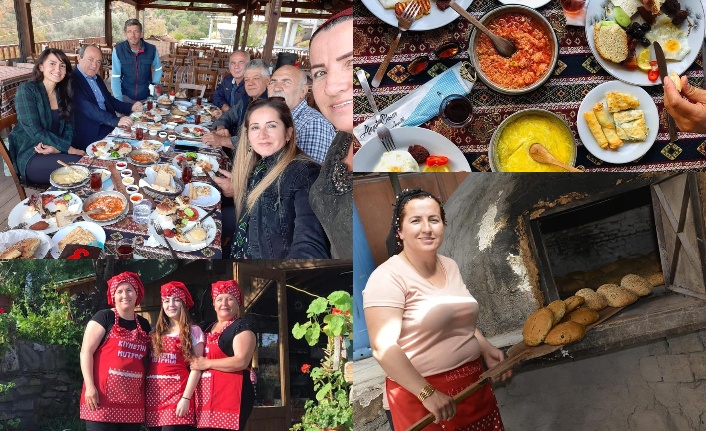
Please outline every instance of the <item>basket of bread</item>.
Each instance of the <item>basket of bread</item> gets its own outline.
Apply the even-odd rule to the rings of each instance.
[[[43,258],[51,248],[50,239],[46,234],[29,230],[18,229],[0,233],[0,259],[26,259]]]
[[[162,199],[165,197],[173,198],[180,195],[184,189],[184,185],[180,178],[181,174],[180,170],[174,166],[166,164],[156,164],[148,167],[145,171],[145,177],[140,180],[140,185],[144,193],[148,196],[154,199]]]

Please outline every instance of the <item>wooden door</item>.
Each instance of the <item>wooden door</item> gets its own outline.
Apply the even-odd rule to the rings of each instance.
[[[652,197],[659,248],[666,286],[670,289],[681,293],[706,299],[706,277],[704,269],[706,265],[706,257],[704,227],[704,219],[702,194],[696,173],[682,173],[668,178],[652,185]]]
[[[286,407],[278,406],[258,406],[253,408],[253,410],[246,424],[245,431],[280,431],[289,429],[291,424],[287,423]]]

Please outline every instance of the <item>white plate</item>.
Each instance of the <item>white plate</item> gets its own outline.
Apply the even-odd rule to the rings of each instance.
[[[135,141],[135,143],[131,145],[133,145],[136,149],[146,149],[141,147],[142,143],[143,142],[147,142],[151,144],[158,145],[160,146],[155,149],[149,148],[148,149],[152,151],[161,152],[165,150],[164,145],[162,142],[155,140],[144,139],[140,141]]]
[[[162,114],[155,114],[151,111],[147,111],[143,112],[132,112],[129,117],[135,121],[150,123],[160,122],[162,118]]]
[[[185,189],[182,195],[188,196],[190,187],[192,184],[198,186],[209,186],[211,194],[208,196],[201,196],[191,201],[192,204],[199,206],[205,207],[209,207],[215,205],[220,202],[221,196],[220,192],[216,188],[209,184],[201,182],[192,182],[192,183],[185,185]]]
[[[154,108],[150,111],[148,111],[154,115],[159,115],[163,116],[169,114],[170,111],[168,109],[162,108]]]
[[[551,0],[499,0],[499,2],[505,5],[521,5],[536,9],[549,3]]]
[[[10,227],[14,227],[25,221],[28,226],[42,220],[41,216],[36,212],[32,217],[25,219],[26,211],[29,207],[25,204],[29,201],[29,197],[16,205],[11,211],[8,217],[8,224]],[[82,201],[75,193],[69,193],[71,200],[68,201],[68,209],[74,214],[81,212],[82,205]],[[52,217],[45,220],[50,225],[47,229],[37,232],[41,232],[48,234],[55,232],[59,229],[56,224],[56,218]],[[51,191],[42,193],[42,195],[47,195],[60,196],[67,193],[64,191]],[[45,207],[51,211],[55,211],[56,207],[52,201]]]
[[[193,124],[182,124],[184,125],[179,125],[174,129],[177,134],[187,138],[198,139],[202,136],[196,136],[189,134],[184,134],[184,128],[188,128],[188,130],[192,130],[196,127],[205,131],[204,135],[211,132],[206,127],[201,124],[197,125]]]
[[[212,216],[210,216],[202,222],[201,225],[207,232],[207,238],[203,243],[193,244],[184,244],[172,238],[167,239],[175,251],[189,252],[201,250],[206,247],[214,241],[216,236],[217,230],[216,224]],[[153,221],[159,215],[154,210],[150,217],[148,225],[148,233],[155,238],[162,246],[167,247],[167,244],[165,238],[157,233],[153,225]],[[199,213],[199,218],[209,212],[197,206],[193,206]],[[189,228],[192,223],[190,222],[186,228]]]
[[[73,230],[77,227],[81,227],[90,232],[95,236],[100,248],[104,248],[104,244],[106,239],[106,234],[103,228],[97,224],[93,222],[81,221],[65,227],[58,231],[53,237],[51,243],[52,243],[51,254],[53,258],[58,259],[60,255],[58,243],[61,240]]]
[[[20,229],[18,230],[12,230],[0,233],[0,250],[4,250],[24,239],[31,238],[40,238],[40,244],[34,254],[34,258],[43,259],[52,246],[50,238],[44,233],[27,229]]]
[[[191,102],[183,100],[178,100],[173,103],[181,108],[179,109],[183,108],[185,109],[191,107],[193,104]]]
[[[86,154],[90,157],[95,157],[100,160],[116,160],[124,158],[125,156],[116,157],[112,157],[109,152],[104,153],[99,156],[94,153],[93,146],[99,142],[105,141],[109,143],[109,145],[115,141],[124,142],[130,144],[127,140],[122,139],[118,139],[108,137],[88,145],[86,149]],[[129,150],[132,151],[132,148]]]
[[[436,5],[435,0],[431,0],[431,10],[429,15],[425,15],[420,19],[414,22],[410,28],[411,31],[422,31],[439,28],[455,20],[459,15],[453,9],[449,7],[445,11],[441,11]],[[397,28],[398,20],[393,9],[385,9],[378,0],[361,0],[371,13],[386,23]],[[462,7],[467,10],[473,0],[460,0],[456,2]],[[389,40],[391,41],[395,34],[390,33]]]
[[[618,164],[631,162],[643,156],[650,148],[656,139],[659,125],[659,116],[655,103],[644,89],[618,81],[610,81],[597,86],[586,95],[579,108],[577,119],[577,128],[580,139],[588,151],[596,157],[607,162]],[[605,105],[605,94],[610,91],[616,91],[631,94],[638,98],[640,105],[637,109],[643,110],[645,115],[645,121],[649,129],[646,140],[642,142],[626,142],[616,150],[604,149],[599,146],[589,129],[583,116],[584,112],[591,110],[595,103],[601,102]]]
[[[217,171],[219,167],[218,161],[215,156],[210,156],[205,154],[197,153],[197,162],[202,160],[207,161],[213,166],[211,172]],[[195,175],[203,175],[204,173],[203,169],[195,164],[195,162],[189,162],[192,166],[194,176]],[[184,153],[180,153],[175,155],[172,161],[173,166],[179,167],[178,158],[180,156],[184,156]]]
[[[398,151],[406,151],[409,146],[414,145],[421,145],[425,147],[431,155],[445,156],[449,158],[448,166],[450,170],[454,172],[461,171],[471,171],[470,165],[465,157],[458,147],[445,137],[431,130],[418,127],[398,127],[390,130],[393,140],[395,143]],[[380,160],[385,150],[381,142],[377,137],[373,137],[354,155],[354,172],[372,172]]]
[[[648,80],[647,73],[638,68],[633,70],[628,69],[619,64],[611,62],[602,58],[595,49],[593,24],[605,19],[611,19],[613,4],[607,0],[589,0],[587,7],[585,30],[590,49],[599,64],[612,76],[622,81],[642,86],[662,85],[661,78],[653,82]],[[667,60],[668,70],[673,70],[681,75],[689,68],[699,54],[704,37],[704,32],[701,28],[703,25],[704,13],[701,0],[680,0],[681,8],[691,10],[689,17],[679,28],[688,31],[688,44],[691,50],[683,60],[679,61]],[[637,12],[632,20],[640,23],[644,22]],[[654,48],[652,43],[650,47],[651,59],[655,60]],[[637,54],[644,48],[641,44],[637,44],[636,50]],[[688,22],[696,23],[694,27],[689,27]],[[610,6],[610,14],[605,10]]]

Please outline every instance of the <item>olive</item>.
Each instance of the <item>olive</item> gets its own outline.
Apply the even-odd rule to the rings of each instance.
[[[644,37],[644,33],[646,33],[640,29],[638,29],[633,31],[633,35],[636,39],[640,39]]]
[[[645,32],[649,32],[651,29],[651,25],[649,23],[645,22],[639,27]]]
[[[640,27],[640,23],[636,22],[632,22],[632,24],[630,26],[631,29],[634,30],[639,29]]]
[[[651,45],[651,44],[650,40],[644,37],[640,40],[640,43],[645,47],[647,47]]]

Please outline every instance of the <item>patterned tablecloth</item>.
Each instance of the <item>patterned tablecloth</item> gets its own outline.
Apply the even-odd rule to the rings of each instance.
[[[15,113],[15,109],[14,100],[17,89],[20,83],[30,80],[32,76],[32,69],[4,66],[0,66],[0,118],[4,118]]]
[[[578,146],[576,166],[591,171],[635,171],[706,170],[706,138],[702,135],[680,132],[678,141],[670,144],[666,122],[663,112],[663,91],[661,85],[644,88],[655,102],[660,113],[659,131],[655,143],[643,157],[631,163],[616,165],[604,162],[591,155],[579,140],[576,125],[579,106],[586,94],[599,84],[614,80],[598,63],[589,48],[583,27],[566,26],[566,22],[558,1],[553,1],[537,10],[552,24],[560,43],[559,60],[552,77],[538,90],[519,96],[509,96],[492,91],[479,80],[474,86],[469,97],[473,104],[473,121],[467,128],[452,128],[435,117],[421,125],[445,136],[458,146],[465,155],[473,171],[489,171],[488,147],[492,134],[502,121],[514,112],[532,107],[546,109],[563,117],[570,125]],[[472,26],[465,19],[457,19],[443,27],[425,32],[410,31],[404,34],[380,87],[372,90],[380,109],[388,106],[460,61],[468,61],[468,41]],[[371,81],[376,72],[397,30],[378,19],[360,2],[355,2],[354,46],[355,70],[363,69]],[[451,59],[440,60],[434,55],[426,71],[414,77],[407,73],[406,66],[419,55],[430,55],[442,42],[455,41],[461,45],[460,53]],[[354,122],[357,126],[373,114],[354,74]],[[477,18],[501,5],[494,0],[474,0],[468,10]],[[701,86],[703,78],[701,54],[685,74],[692,85]]]
[[[114,223],[103,227],[106,233],[105,253],[113,255],[117,255],[115,248],[117,243],[124,238],[137,238],[134,255],[144,258],[165,259],[171,258],[171,252],[164,246],[152,247],[143,244],[149,237],[147,224],[140,224],[135,222],[130,211],[126,216]],[[218,259],[222,258],[221,239],[222,226],[221,219],[220,201],[216,206],[218,209],[213,215],[217,230],[215,239],[203,249],[191,252],[176,252],[179,259],[196,259],[200,258],[213,259]],[[87,183],[84,187],[71,191],[83,199],[89,197],[93,192]],[[92,167],[102,167],[107,168],[113,161],[96,160]],[[92,159],[86,156],[79,160],[78,165],[89,165]],[[208,182],[205,177],[194,176],[192,181],[199,181]],[[145,167],[136,167],[140,176],[144,175]],[[162,158],[161,163],[169,163],[168,159]],[[214,207],[205,207],[204,210],[208,211]]]

